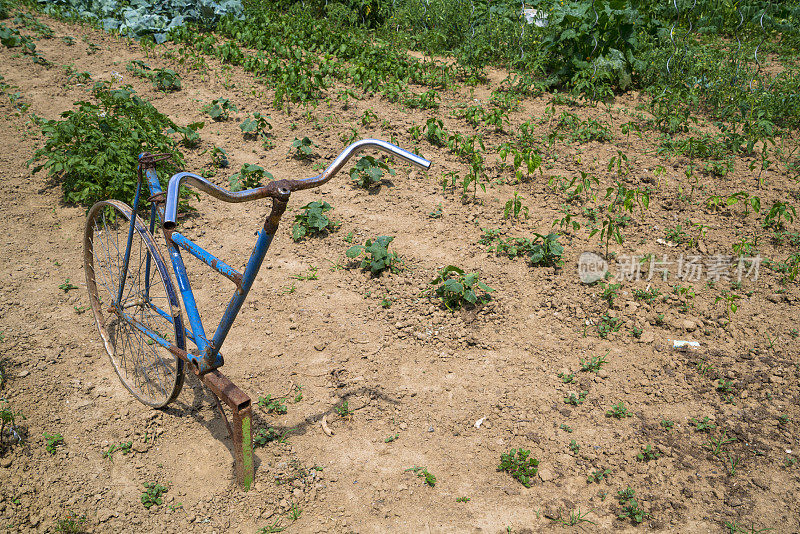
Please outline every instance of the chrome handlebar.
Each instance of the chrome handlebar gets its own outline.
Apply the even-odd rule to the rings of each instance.
[[[318,176],[297,180],[278,180],[261,187],[238,192],[233,192],[217,186],[199,175],[189,172],[180,172],[172,176],[169,181],[166,196],[166,205],[163,226],[167,229],[173,229],[176,224],[180,185],[191,185],[217,199],[232,203],[244,202],[269,197],[288,197],[292,192],[321,186],[338,173],[351,157],[368,148],[373,148],[396,156],[406,162],[425,170],[430,168],[432,162],[386,141],[374,139],[364,139],[353,143],[340,153],[328,167]]]

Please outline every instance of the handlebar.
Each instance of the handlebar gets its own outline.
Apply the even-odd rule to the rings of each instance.
[[[300,180],[278,180],[261,187],[238,192],[233,192],[213,184],[203,177],[191,172],[180,172],[172,176],[169,180],[166,197],[166,204],[163,227],[171,230],[176,224],[180,185],[191,185],[217,199],[232,203],[244,202],[269,197],[286,197],[295,191],[309,189],[323,185],[336,175],[352,156],[368,148],[373,148],[396,156],[406,162],[425,170],[429,169],[431,165],[430,161],[385,141],[374,139],[364,139],[353,143],[344,149],[320,175]]]

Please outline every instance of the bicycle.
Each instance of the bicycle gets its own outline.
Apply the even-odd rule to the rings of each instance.
[[[232,438],[237,482],[247,491],[254,480],[250,398],[217,369],[225,363],[220,350],[238,313],[250,290],[293,192],[321,186],[338,173],[351,157],[367,148],[380,150],[427,171],[432,162],[384,141],[367,138],[351,144],[319,175],[307,179],[273,181],[261,187],[237,192],[228,191],[191,172],[180,172],[170,177],[166,193],[162,189],[154,167],[157,162],[169,158],[169,154],[141,154],[138,159],[136,188],[132,207],[117,200],[100,201],[89,210],[84,238],[84,265],[91,306],[99,332],[112,364],[123,385],[139,401],[154,408],[163,408],[176,399],[182,387],[187,366],[211,392]],[[176,221],[181,185],[189,185],[219,200],[234,203],[270,198],[272,206],[244,270],[240,272],[176,231]],[[183,259],[182,249],[234,283],[236,288],[212,337],[208,337],[199,313]],[[147,228],[138,214],[142,185],[145,178],[149,189],[150,211]],[[153,236],[159,222],[165,239],[169,260],[177,282],[177,292],[163,255]],[[227,404],[233,415],[233,425],[228,420],[220,400]],[[187,350],[187,340],[194,344],[195,350]],[[183,319],[184,310],[188,318],[188,326]]]

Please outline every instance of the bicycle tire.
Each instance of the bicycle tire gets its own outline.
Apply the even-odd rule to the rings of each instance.
[[[103,303],[116,301],[130,222],[132,209],[123,202],[108,200],[96,203],[88,213],[84,237],[84,263],[87,287],[97,327],[111,362],[122,383],[131,394],[144,404],[156,408],[162,408],[174,400],[180,392],[184,379],[184,361],[146,335],[121,313]],[[185,341],[180,304],[162,255],[151,234],[136,217],[129,263],[121,307],[125,314],[180,348],[185,350]],[[174,323],[155,311],[154,305],[174,318]],[[146,268],[148,255],[151,259],[149,277]]]

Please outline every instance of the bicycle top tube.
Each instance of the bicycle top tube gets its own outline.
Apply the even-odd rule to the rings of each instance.
[[[402,160],[425,170],[432,166],[430,161],[388,142],[376,139],[364,139],[353,143],[343,150],[325,170],[322,174],[309,178],[297,180],[278,180],[261,187],[238,192],[232,192],[213,184],[204,178],[196,174],[188,172],[181,172],[172,176],[169,181],[166,198],[166,205],[163,225],[165,229],[173,229],[176,224],[179,192],[181,184],[191,185],[217,199],[233,203],[244,202],[268,197],[277,198],[287,198],[292,192],[321,186],[335,176],[352,156],[368,148],[373,148],[396,156]]]

